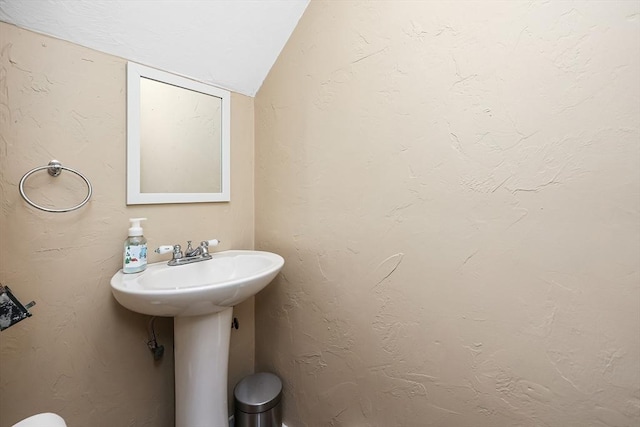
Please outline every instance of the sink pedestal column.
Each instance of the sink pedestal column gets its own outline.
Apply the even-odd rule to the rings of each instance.
[[[200,426],[223,427],[228,426],[227,384],[228,360],[233,307],[217,313],[197,316],[174,317],[175,391],[176,415],[175,427],[191,427]]]

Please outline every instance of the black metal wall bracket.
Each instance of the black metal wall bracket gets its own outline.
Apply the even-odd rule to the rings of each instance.
[[[27,310],[36,304],[33,300],[25,305],[24,305],[15,297],[9,287],[0,284],[0,331],[4,330],[24,319],[33,315]]]

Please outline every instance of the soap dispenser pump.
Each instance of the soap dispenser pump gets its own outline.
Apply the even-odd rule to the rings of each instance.
[[[123,266],[123,273],[137,273],[146,269],[147,263],[147,241],[143,234],[143,230],[140,224],[141,221],[146,220],[146,218],[131,218],[130,220],[131,226],[128,231],[128,237],[124,243]]]

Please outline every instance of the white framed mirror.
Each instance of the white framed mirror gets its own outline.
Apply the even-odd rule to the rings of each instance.
[[[228,202],[230,198],[230,92],[166,72],[129,62],[127,66],[127,205],[208,202]]]

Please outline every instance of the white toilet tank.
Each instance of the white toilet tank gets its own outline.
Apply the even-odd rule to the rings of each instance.
[[[41,413],[43,414],[38,414],[25,419],[12,426],[13,427],[67,427],[67,426],[63,418],[53,413]]]

